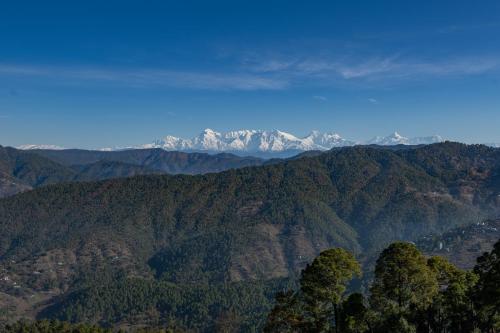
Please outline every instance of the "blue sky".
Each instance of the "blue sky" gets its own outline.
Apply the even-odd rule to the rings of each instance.
[[[334,131],[350,139],[361,140],[397,130],[407,136],[441,135],[446,138],[468,142],[500,142],[500,1],[259,1],[4,1],[0,15],[0,144],[14,146],[31,143],[81,147],[124,146],[145,143],[168,134],[190,137],[208,127],[221,131],[244,128],[285,130],[303,136],[312,130]]]

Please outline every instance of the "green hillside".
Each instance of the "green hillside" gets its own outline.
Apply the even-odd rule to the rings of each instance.
[[[228,169],[259,165],[263,164],[264,160],[253,157],[242,157],[227,153],[223,153],[212,155],[205,153],[191,153],[172,151],[167,151],[158,148],[154,149],[133,149],[117,151],[94,151],[74,149],[62,150],[33,150],[32,153],[36,154],[49,159],[66,166],[83,165],[93,164],[100,161],[117,162],[143,167],[158,172],[172,174],[200,174],[212,172],[220,172]]]
[[[0,263],[9,280],[1,282],[1,302],[12,304],[5,315],[54,317],[66,320],[126,325],[169,323],[199,330],[211,330],[220,316],[230,315],[248,331],[260,327],[264,314],[271,307],[273,291],[294,281],[294,276],[323,249],[340,246],[362,257],[373,255],[393,240],[415,240],[431,232],[440,233],[455,227],[498,215],[500,206],[498,180],[500,153],[497,149],[451,143],[446,143],[407,150],[356,147],[333,150],[324,154],[258,167],[252,167],[198,176],[177,176],[153,175],[86,183],[57,184],[0,200]]]
[[[436,234],[426,235],[417,241],[417,245],[429,255],[437,255],[446,257],[460,267],[466,269],[470,269],[476,264],[476,258],[486,252],[491,251],[494,245],[500,238],[500,219],[495,220],[488,220],[461,227],[454,228],[442,234]]]
[[[64,182],[89,181],[128,177],[136,175],[159,174],[200,174],[212,172],[219,172],[224,170],[262,164],[264,160],[252,157],[240,157],[230,154],[221,154],[213,155],[198,153],[169,152],[159,149],[124,150],[115,152],[78,150],[34,150],[26,151],[0,146],[0,198],[46,185]]]

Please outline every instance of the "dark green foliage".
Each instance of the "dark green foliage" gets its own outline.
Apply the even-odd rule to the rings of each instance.
[[[137,175],[158,174],[162,172],[156,172],[146,167],[114,161],[99,161],[94,163],[85,165],[71,166],[71,169],[75,171],[76,174],[72,181],[95,181],[108,179],[129,177]]]
[[[500,240],[492,251],[480,257],[474,271],[462,271],[442,257],[433,257],[426,259],[413,244],[397,242],[392,244],[381,253],[376,266],[368,305],[363,294],[355,292],[348,295],[342,295],[342,302],[339,302],[339,294],[326,292],[336,285],[331,279],[323,279],[323,271],[309,269],[321,256],[303,271],[303,275],[313,275],[307,279],[314,279],[314,290],[307,287],[307,280],[301,279],[301,289],[296,292],[277,293],[275,306],[269,314],[264,331],[268,333],[277,332],[319,332],[366,333],[407,332],[430,333],[461,333],[498,332],[499,326],[500,302],[499,304],[500,279],[498,275],[500,246]],[[337,321],[325,320],[325,316],[311,315],[311,307],[307,299],[313,297],[322,300],[323,305],[328,300],[333,304],[337,304],[335,311]],[[338,261],[342,261],[342,254],[337,253]],[[328,307],[319,307],[327,314]]]
[[[376,264],[374,280],[370,290],[370,305],[376,312],[381,321],[378,325],[386,330],[404,332],[416,332],[415,318],[419,313],[426,312],[438,291],[438,284],[434,273],[429,267],[425,258],[413,244],[399,242],[392,244],[382,252]]]
[[[0,146],[0,178],[8,181],[9,183],[13,182],[17,183],[20,190],[25,190],[34,187],[61,182],[73,178],[75,174],[72,170],[43,157],[25,151],[21,151],[13,148]],[[0,183],[0,197],[9,194],[15,194],[5,192],[5,184]]]
[[[498,332],[500,329],[500,241],[495,244],[494,248],[490,253],[486,253],[482,256],[478,258],[477,264],[473,271],[479,276],[478,282],[475,288],[475,302],[479,315],[479,321],[481,329],[486,332]]]
[[[97,326],[92,325],[78,324],[70,324],[66,322],[55,321],[41,320],[43,321],[31,322],[22,321],[14,324],[8,325],[1,332],[8,333],[111,333],[114,331],[110,329],[104,329]]]
[[[193,237],[189,242],[174,243],[156,253],[148,262],[149,266],[154,269],[157,277],[162,277],[163,279],[180,283],[185,282],[195,283],[224,282],[229,282],[230,278],[229,274],[231,262],[230,253],[239,235],[230,232],[226,229],[217,229],[212,232]]]
[[[32,322],[28,321],[19,321],[13,324],[10,324],[4,327],[0,327],[2,333],[123,333],[127,332],[140,333],[182,333],[183,331],[177,328],[142,328],[135,330],[128,330],[126,331],[121,329],[107,328],[103,328],[96,325],[82,324],[73,324],[56,320],[41,320]]]
[[[300,289],[296,292],[291,291],[277,294],[275,306],[268,317],[264,332],[330,332],[334,330],[339,333],[339,323],[342,321],[347,324],[348,316],[341,314],[341,302],[348,283],[354,276],[361,274],[360,266],[353,256],[343,249],[338,248],[324,251],[309,265],[302,271],[300,282]],[[355,312],[353,305],[349,309]]]
[[[286,280],[259,281],[221,284],[176,284],[163,280],[159,280],[127,277],[121,273],[99,272],[96,278],[86,281],[82,281],[78,290],[68,295],[60,302],[41,313],[40,318],[49,317],[71,322],[95,322],[98,317],[98,323],[104,326],[111,326],[118,322],[129,322],[133,323],[139,320],[143,323],[153,327],[180,327],[191,330],[200,331],[213,331],[215,324],[225,325],[230,319],[229,313],[237,317],[235,324],[243,332],[252,332],[258,330],[262,325],[262,314],[271,309],[272,297],[276,290],[290,286]]]
[[[352,293],[344,300],[339,310],[340,314],[339,327],[339,332],[348,333],[361,333],[366,332],[370,329],[369,320],[369,310],[365,302],[364,296],[360,293]]]
[[[338,327],[339,317],[339,306],[348,283],[353,277],[362,273],[359,264],[351,254],[343,249],[338,248],[324,251],[309,265],[302,272],[300,281],[301,289],[301,296],[304,300],[305,308],[312,321],[311,325],[316,332],[325,332],[330,330],[332,326]]]
[[[34,231],[29,244],[44,242],[60,247],[61,241],[74,235],[81,239],[82,228],[96,231],[109,226],[120,226],[118,233],[125,232],[127,238],[148,234],[149,240],[163,246],[165,237],[172,239],[191,237],[196,230],[203,234],[213,227],[232,225],[235,229],[247,228],[264,223],[279,226],[282,236],[291,236],[303,227],[307,230],[306,235],[320,245],[315,251],[337,244],[357,253],[361,245],[366,250],[377,250],[394,239],[414,239],[424,232],[444,230],[454,225],[473,220],[488,211],[446,194],[448,190],[438,177],[430,177],[418,166],[412,166],[395,152],[387,150],[362,148],[345,148],[317,156],[264,167],[240,169],[219,174],[193,177],[150,176],[96,183],[57,185],[0,202],[0,222],[7,231],[12,228],[19,229],[14,234],[6,233],[1,240],[28,237],[27,229]],[[63,238],[53,239],[56,234],[51,228],[56,225],[61,229],[68,229]],[[431,148],[425,147],[425,154],[432,155]],[[0,246],[0,254],[5,254],[6,249]],[[176,230],[176,235],[170,238],[171,230]],[[444,150],[439,144],[432,149]],[[16,244],[8,247],[13,252]],[[487,206],[488,200],[481,203]],[[23,246],[23,252],[29,249]]]
[[[214,155],[195,153],[170,152],[159,149],[126,150],[113,152],[101,151],[71,150],[37,150],[23,151],[8,147],[6,148],[0,146],[0,197],[12,195],[36,187],[63,182],[76,181],[93,181],[150,174],[200,174],[212,172],[217,172],[229,169],[263,164],[263,160],[251,157],[240,157],[229,154],[222,154]]]
[[[276,294],[275,299],[275,304],[272,310],[269,314],[263,331],[267,333],[274,332],[296,332],[305,331],[308,325],[305,323],[304,304],[299,294],[291,290],[285,292],[281,291]]]
[[[473,272],[460,270],[452,264],[444,257],[431,257],[428,261],[428,265],[435,274],[439,288],[439,293],[435,295],[431,306],[425,315],[425,320],[429,320],[429,326],[436,332],[472,332],[475,327],[475,311],[471,301],[473,293],[473,289],[477,281],[477,276]]]
[[[166,151],[162,149],[134,149],[118,151],[95,151],[72,149],[67,150],[33,150],[32,153],[45,157],[66,166],[71,166],[92,165],[98,162],[113,162],[142,167],[153,171],[171,174],[200,174],[212,172],[218,172],[230,169],[264,164],[264,160],[253,157],[242,157],[227,153],[224,153],[212,155],[204,153],[189,153],[173,151]]]

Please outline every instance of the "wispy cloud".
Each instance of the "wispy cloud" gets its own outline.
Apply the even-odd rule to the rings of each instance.
[[[500,72],[500,57],[493,56],[461,57],[425,61],[417,59],[405,58],[397,54],[384,57],[371,57],[361,58],[325,56],[321,57],[256,57],[252,59],[246,59],[238,65],[230,64],[218,72],[188,71],[157,69],[117,69],[86,67],[30,66],[7,64],[0,64],[0,76],[20,76],[49,79],[55,82],[81,83],[90,82],[136,86],[161,86],[187,89],[240,91],[279,90],[307,85],[328,86],[357,83],[373,85],[424,79],[437,79],[455,76],[465,76],[496,72]],[[314,96],[318,101],[320,96]]]
[[[393,57],[381,59],[372,59],[356,64],[346,65],[348,64],[339,64],[335,69],[343,78],[348,79],[371,77],[382,75],[385,73],[393,73],[399,71],[402,64],[398,64],[396,61],[397,56],[393,56]]]
[[[286,70],[293,66],[295,64],[296,60],[270,59],[269,61],[253,63],[249,60],[248,67],[254,71],[259,72],[273,72]]]
[[[323,102],[327,101],[328,99],[324,96],[316,95],[312,97],[314,98],[313,99]]]
[[[447,34],[458,33],[462,32],[479,30],[484,29],[490,29],[495,28],[500,26],[500,23],[496,22],[488,22],[490,23],[476,24],[469,24],[451,25],[445,26],[437,30],[438,33],[443,34]]]
[[[376,105],[379,104],[378,100],[374,98],[368,98],[368,101],[372,104]]]
[[[331,82],[331,80],[349,81],[406,80],[419,79],[428,77],[437,78],[452,76],[476,75],[500,70],[500,57],[462,57],[430,61],[426,61],[415,59],[404,59],[399,54],[387,57],[375,57],[362,59],[357,61],[341,59],[317,59],[313,58],[299,59],[295,61],[288,61],[274,72],[296,79],[305,78]],[[261,68],[273,68],[263,63]],[[272,59],[269,63],[281,63]],[[253,66],[252,71],[260,67]]]
[[[10,75],[36,77],[41,77],[66,81],[92,81],[113,83],[138,86],[147,86],[154,85],[205,90],[278,90],[286,88],[290,83],[285,79],[252,73],[215,73],[176,71],[170,70],[138,69],[129,70],[90,68],[84,67],[79,68],[36,66],[26,66],[18,65],[0,64],[0,75]]]

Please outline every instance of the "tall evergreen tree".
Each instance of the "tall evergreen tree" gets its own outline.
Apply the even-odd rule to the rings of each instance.
[[[481,330],[485,332],[500,332],[500,241],[495,244],[493,249],[490,253],[486,253],[477,259],[477,263],[474,269],[474,271],[479,277],[474,296],[475,303],[478,310],[478,314]]]
[[[354,293],[344,298],[348,282],[355,275],[359,274],[359,265],[351,254],[344,250],[336,249],[324,251],[309,265],[302,272],[299,291],[277,294],[275,309],[269,315],[265,332],[295,332],[390,333],[394,332],[437,333],[493,333],[500,332],[500,240],[491,252],[479,257],[474,271],[467,271],[459,269],[443,257],[432,257],[428,259],[412,244],[401,242],[393,243],[381,253],[377,261],[368,307],[362,294]]]
[[[460,270],[445,258],[436,256],[429,259],[428,264],[431,269],[436,275],[439,286],[439,293],[434,296],[433,303],[428,312],[432,332],[442,333],[447,332],[454,332],[458,333],[467,332],[472,332],[475,326],[474,311],[471,299],[473,288],[477,281],[477,275],[472,272]]]
[[[340,312],[339,331],[343,333],[362,333],[367,332],[370,328],[370,322],[368,316],[369,310],[365,304],[364,296],[360,293],[353,293],[346,298],[342,304]]]
[[[301,289],[307,309],[313,321],[316,332],[323,332],[335,327],[338,332],[339,312],[339,307],[348,282],[355,276],[361,276],[361,271],[360,266],[352,254],[345,250],[340,248],[325,250],[309,265],[303,270],[300,281]]]
[[[309,265],[302,272],[300,282],[300,289],[296,292],[279,293],[276,298],[276,305],[268,317],[264,332],[328,332],[332,331],[341,332],[338,330],[340,319],[340,306],[349,281],[355,276],[360,276],[361,272],[360,266],[352,254],[340,248],[325,250]]]
[[[415,245],[408,243],[398,242],[392,244],[382,252],[376,264],[374,280],[371,289],[370,306],[377,312],[379,320],[378,327],[380,331],[389,332],[416,332],[417,328],[415,320],[418,313],[427,311],[434,297],[438,292],[438,286],[436,276],[429,267],[425,258]]]

